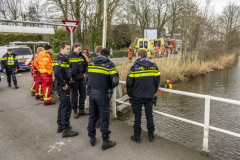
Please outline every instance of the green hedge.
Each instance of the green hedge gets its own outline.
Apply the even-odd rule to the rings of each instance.
[[[112,58],[125,57],[123,56],[127,57],[128,55],[127,50],[121,50],[117,51],[113,51],[113,55],[109,56]],[[58,53],[52,53],[52,57],[54,58]],[[95,57],[97,55],[94,53],[93,52],[92,57]]]
[[[122,57],[126,56],[125,57],[129,56],[128,55],[128,54],[127,50],[119,50],[117,51],[113,51],[113,54],[109,57],[113,58]]]
[[[9,45],[9,42],[20,41],[24,42],[29,41],[43,41],[43,35],[39,34],[10,34],[6,33],[8,34],[1,33],[0,36],[1,37],[0,40],[0,46]]]

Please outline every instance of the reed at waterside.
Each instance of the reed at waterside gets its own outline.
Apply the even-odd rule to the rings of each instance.
[[[224,54],[215,59],[214,58],[210,60],[203,60],[199,58],[199,54],[184,56],[178,56],[171,58],[151,59],[158,67],[161,73],[161,84],[163,84],[166,80],[170,80],[174,82],[177,81],[185,81],[192,77],[205,74],[212,71],[216,70],[223,69],[230,66],[235,62],[237,54],[236,50],[235,52],[234,52],[230,54]],[[118,64],[116,68],[119,74],[121,82],[122,81],[126,81],[127,74],[129,73],[130,68],[134,63],[134,61],[130,63],[131,62],[126,62],[128,58],[126,58],[124,63],[120,64]]]

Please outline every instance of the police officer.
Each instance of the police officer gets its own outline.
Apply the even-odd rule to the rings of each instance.
[[[71,106],[70,99],[70,91],[68,87],[69,83],[70,80],[72,76],[71,74],[71,70],[69,67],[69,62],[66,56],[68,56],[70,52],[70,44],[65,42],[61,42],[59,48],[60,48],[60,52],[54,59],[53,66],[54,64],[54,74],[56,82],[58,85],[60,92],[60,105],[59,103],[57,122],[58,126],[57,133],[63,132],[62,135],[63,138],[68,137],[73,137],[78,135],[78,132],[72,131],[70,125]]]
[[[71,102],[72,108],[74,112],[74,118],[80,118],[78,117],[84,115],[88,115],[90,114],[84,111],[84,110],[86,95],[86,88],[84,74],[86,71],[88,64],[85,57],[83,56],[81,52],[82,48],[80,44],[78,43],[77,43],[73,45],[72,50],[72,51],[68,57],[70,63],[70,67],[72,71],[72,78],[70,86],[71,96]],[[77,109],[78,108],[77,104],[79,104],[79,112],[78,114]],[[79,99],[79,103],[78,102],[78,97]],[[79,97],[78,95],[79,92]]]
[[[100,55],[101,51],[103,48],[102,46],[96,46],[95,49],[96,56]],[[100,115],[98,114],[96,126],[96,128],[100,128],[101,124],[100,123]]]
[[[141,136],[141,122],[142,106],[144,103],[146,117],[147,121],[147,126],[149,137],[149,141],[152,142],[154,141],[154,132],[155,128],[153,120],[152,110],[153,100],[154,95],[157,91],[159,85],[160,79],[160,73],[158,67],[147,58],[147,54],[146,50],[142,49],[141,49],[135,54],[137,59],[133,66],[131,67],[130,72],[127,77],[127,93],[129,97],[131,97],[130,101],[132,106],[132,109],[135,115],[135,119],[133,129],[134,127],[134,134],[130,138],[137,143],[141,143],[140,134]]]
[[[19,71],[19,67],[17,57],[16,59],[16,54],[12,53],[12,49],[10,48],[8,48],[7,51],[7,53],[3,55],[3,57],[1,59],[1,67],[4,73],[5,72],[6,72],[8,84],[8,87],[11,87],[11,75],[14,83],[15,89],[17,89],[18,88],[17,81],[15,74],[16,68],[18,72]]]
[[[98,114],[100,114],[101,123],[101,127],[100,131],[102,132],[103,143],[102,144],[102,150],[115,146],[116,142],[115,141],[111,141],[109,140],[109,136],[111,132],[109,129],[110,111],[110,103],[109,103],[111,95],[107,93],[111,93],[110,91],[118,85],[119,81],[119,77],[118,73],[115,68],[115,65],[109,60],[110,54],[110,50],[105,48],[103,50],[102,48],[100,55],[96,57],[90,62],[89,63],[88,68],[86,74],[87,83],[88,87],[87,88],[88,92],[90,92],[89,98],[90,112],[89,121],[87,129],[88,129],[88,135],[90,138],[90,143],[93,147],[95,144],[96,140],[95,135],[96,137],[96,130],[95,128]]]

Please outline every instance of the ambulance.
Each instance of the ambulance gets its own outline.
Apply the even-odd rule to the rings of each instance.
[[[0,58],[2,58],[2,57],[6,52],[7,54],[7,49],[10,48],[12,49],[12,53],[15,53],[18,60],[19,68],[22,70],[30,70],[31,68],[31,59],[33,55],[32,51],[31,51],[30,47],[29,47],[25,45],[14,45],[10,46],[0,46]],[[0,66],[0,70],[2,70],[1,65]],[[1,64],[1,60],[0,62]]]
[[[151,45],[150,41],[146,38],[139,38],[138,37],[137,42],[136,48],[141,49],[145,49],[147,51],[149,58],[151,58],[150,49],[151,49]],[[136,54],[136,51],[135,52]]]

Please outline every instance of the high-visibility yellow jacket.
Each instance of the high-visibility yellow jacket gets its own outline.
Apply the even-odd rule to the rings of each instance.
[[[49,73],[47,74],[52,75],[53,71],[53,64],[52,66],[53,60],[51,56],[49,51],[44,49],[44,50],[39,53],[36,57],[34,64],[34,65],[39,72],[42,73]]]

